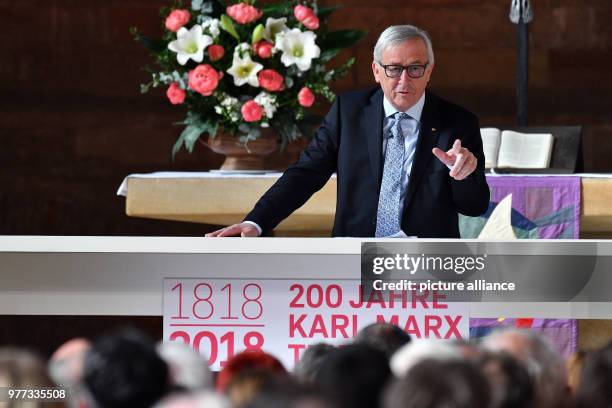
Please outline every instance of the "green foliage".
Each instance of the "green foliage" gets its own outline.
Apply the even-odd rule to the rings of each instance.
[[[281,16],[292,15],[294,2],[282,2],[278,4],[272,4],[263,6],[262,11],[264,16]]]
[[[236,30],[231,20],[227,15],[223,14],[220,18],[220,25],[222,29],[228,33],[233,37],[239,42],[240,42],[240,37],[236,31]]]
[[[255,44],[263,38],[264,28],[265,28],[263,24],[258,24],[253,31],[252,35],[251,44]]]
[[[176,124],[185,125],[186,126],[172,148],[172,160],[183,145],[190,154],[193,151],[194,145],[203,133],[207,133],[210,137],[215,138],[219,125],[218,121],[203,121],[198,115],[188,112],[187,117],[183,122],[179,122]]]
[[[326,19],[334,12],[338,9],[342,7],[342,5],[333,5],[335,6],[319,7],[317,11],[317,15],[321,21]]]

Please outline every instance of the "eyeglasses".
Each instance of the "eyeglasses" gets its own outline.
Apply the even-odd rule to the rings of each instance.
[[[397,78],[401,76],[403,71],[405,70],[410,78],[417,79],[423,76],[428,65],[428,62],[424,64],[412,64],[407,66],[397,65],[396,64],[384,65],[379,62],[377,62],[384,70],[387,77],[392,78]]]

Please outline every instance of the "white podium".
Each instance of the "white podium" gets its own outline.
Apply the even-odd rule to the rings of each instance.
[[[97,315],[160,316],[162,312],[162,287],[164,278],[283,279],[360,280],[361,243],[369,240],[345,238],[249,238],[101,237],[2,236],[0,242],[0,315]],[[582,318],[612,318],[611,303],[546,302],[542,303],[489,302],[470,304],[470,317],[505,317]],[[442,240],[421,240],[438,242]]]

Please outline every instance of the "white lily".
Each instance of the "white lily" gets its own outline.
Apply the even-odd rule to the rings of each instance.
[[[188,30],[183,26],[177,33],[177,40],[173,41],[168,44],[168,49],[177,53],[177,60],[180,65],[185,65],[190,58],[196,62],[202,62],[204,54],[204,51],[208,45],[212,44],[214,40],[210,36],[203,34],[203,30],[201,25],[196,25]]]
[[[271,18],[267,18],[266,21],[265,28],[263,34],[263,38],[271,42],[275,41],[276,34],[288,30],[288,27],[286,26],[287,18],[283,17],[278,19]]]
[[[220,29],[219,27],[220,21],[214,18],[210,18],[204,21],[203,21],[201,25],[202,25],[203,29],[209,33],[213,38],[214,39],[218,37],[220,33]]]
[[[312,59],[320,56],[320,49],[315,43],[316,35],[311,31],[302,32],[297,28],[281,32],[276,35],[275,48],[282,51],[281,61],[287,68],[295,63],[300,71],[307,71],[311,66]]]
[[[249,53],[245,53],[242,58],[239,53],[234,53],[232,65],[227,71],[234,79],[234,84],[237,86],[241,86],[247,83],[254,87],[258,87],[259,83],[257,75],[258,72],[263,69],[263,65],[252,61]]]

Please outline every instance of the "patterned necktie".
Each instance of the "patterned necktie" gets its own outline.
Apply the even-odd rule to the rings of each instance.
[[[391,127],[391,132],[385,135],[388,139],[386,149],[383,173],[378,205],[376,229],[375,237],[386,237],[397,233],[401,230],[400,223],[400,200],[402,172],[404,163],[405,145],[405,137],[402,127],[407,130],[410,116],[405,113],[398,113],[394,115],[395,124],[394,122]]]

